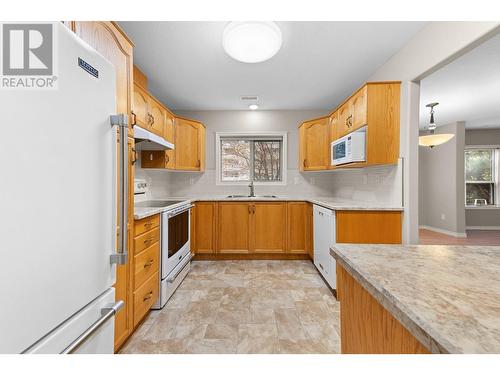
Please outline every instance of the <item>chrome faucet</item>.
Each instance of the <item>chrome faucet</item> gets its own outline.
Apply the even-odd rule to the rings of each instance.
[[[254,183],[252,180],[248,186],[250,188],[250,192],[249,197],[255,197],[254,184]]]

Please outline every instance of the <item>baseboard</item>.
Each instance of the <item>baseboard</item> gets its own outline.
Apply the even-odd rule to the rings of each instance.
[[[465,233],[461,233],[450,231],[443,229],[426,225],[421,225],[420,224],[419,229],[424,229],[451,236],[458,238],[467,238],[467,234]]]
[[[469,230],[500,230],[500,226],[467,226],[466,229]]]
[[[202,253],[198,253],[194,255],[193,260],[310,260],[309,254],[299,254],[267,253],[238,254]]]

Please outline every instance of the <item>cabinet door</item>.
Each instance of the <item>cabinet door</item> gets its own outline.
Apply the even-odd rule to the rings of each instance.
[[[166,112],[165,133],[165,139],[169,142],[173,143],[175,147],[175,143],[174,134],[175,120],[174,115],[168,111]],[[166,163],[165,167],[168,169],[175,169],[175,150],[169,150],[165,152],[165,159]]]
[[[216,209],[217,205],[216,202],[195,202],[195,212],[194,225],[195,229],[194,234],[195,238],[194,238],[196,249],[196,253],[215,253],[216,251],[215,243],[216,231]]]
[[[218,226],[217,247],[219,253],[250,253],[249,230],[250,206],[247,202],[219,202],[218,207]]]
[[[402,214],[398,211],[336,211],[336,243],[360,243],[383,244],[402,244]]]
[[[329,168],[329,145],[330,141],[329,122],[329,117],[319,119],[310,121],[303,124],[302,127],[304,127],[301,136],[304,138],[301,140],[303,149],[303,170],[324,170]]]
[[[329,118],[330,138],[330,142],[331,142],[335,141],[338,137],[338,113],[336,110]]]
[[[156,134],[161,137],[165,137],[166,113],[162,105],[152,98],[150,98],[149,104],[150,120],[150,124],[149,129],[152,133]]]
[[[352,102],[348,101],[341,106],[338,110],[337,131],[337,138],[341,137],[345,135],[351,131],[352,125],[352,120],[353,120],[351,103]]]
[[[309,255],[310,259],[314,261],[314,244],[313,237],[314,239],[313,232],[313,206],[311,203],[307,203],[307,223],[306,240],[307,252]]]
[[[286,202],[259,202],[251,205],[251,227],[252,251],[256,253],[284,253],[286,248]]]
[[[198,142],[199,146],[199,168],[200,172],[205,170],[205,152],[206,154],[205,147],[206,141],[205,132],[205,128],[202,124],[198,124],[199,128],[199,138]]]
[[[166,151],[160,150],[142,150],[141,153],[141,168],[145,168],[164,169],[166,168],[169,161],[168,155]]]
[[[134,90],[132,112],[133,112],[135,124],[145,129],[150,130],[150,125],[149,100],[149,95],[146,91],[136,84],[134,84]]]
[[[115,22],[103,21],[94,21],[90,22],[76,21],[70,23],[76,34],[114,65],[116,74],[116,112],[130,115],[131,111],[133,79],[133,45]],[[132,136],[132,121],[129,121],[129,136]]]
[[[200,161],[199,134],[199,126],[196,122],[180,118],[176,118],[175,123],[175,169],[180,170],[190,170],[195,171],[200,170],[201,160]]]
[[[352,111],[353,118],[352,121],[353,125],[351,130],[357,129],[367,124],[367,86],[363,86],[351,99]]]
[[[308,233],[309,228],[308,227],[309,223],[308,214],[308,202],[288,202],[287,205],[287,252],[291,253],[306,254],[308,253],[308,242],[309,238]]]

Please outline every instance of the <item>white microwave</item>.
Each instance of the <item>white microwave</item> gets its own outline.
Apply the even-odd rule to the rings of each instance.
[[[366,126],[332,142],[331,143],[331,165],[339,165],[356,162],[362,162],[366,161]]]

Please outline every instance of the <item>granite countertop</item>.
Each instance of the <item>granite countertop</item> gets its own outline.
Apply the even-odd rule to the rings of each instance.
[[[425,346],[433,353],[500,353],[500,246],[451,246],[423,245],[413,246],[391,245],[351,245],[335,244],[330,251],[331,255],[368,291]]]
[[[267,197],[243,197],[229,198],[225,195],[222,196],[214,195],[208,196],[190,197],[192,198],[180,197],[156,198],[153,200],[175,200],[184,202],[209,201],[307,201],[334,210],[364,210],[387,211],[403,211],[403,207],[399,206],[389,206],[359,201],[328,197],[319,197],[289,196],[278,196],[277,198]],[[134,206],[134,219],[140,219],[165,211],[167,207],[140,207]],[[169,210],[175,206],[168,206]]]

